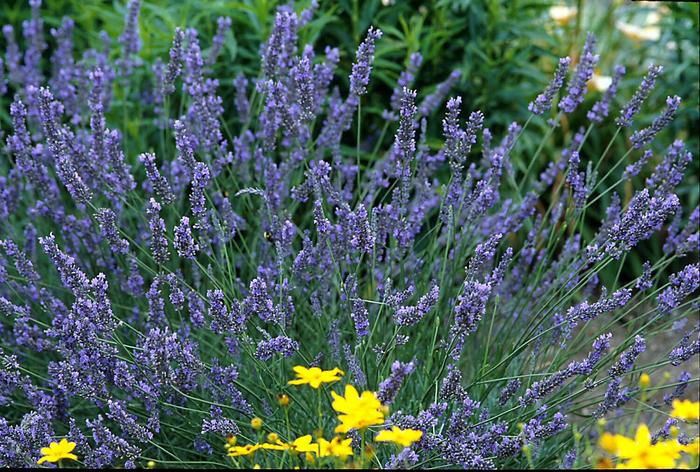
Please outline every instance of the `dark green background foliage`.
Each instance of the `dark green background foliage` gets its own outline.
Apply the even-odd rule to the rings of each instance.
[[[392,90],[411,53],[420,52],[424,59],[414,85],[422,99],[455,69],[462,75],[450,94],[463,96],[463,110],[483,110],[487,125],[497,137],[513,121],[524,122],[529,115],[527,105],[547,83],[559,57],[569,55],[575,59],[589,30],[598,36],[599,74],[611,75],[615,64],[624,64],[628,70],[616,103],[630,98],[650,63],[662,64],[666,70],[636,121],[636,127],[646,126],[663,107],[667,94],[677,94],[684,100],[675,122],[654,142],[656,160],[674,139],[683,139],[696,157],[700,154],[698,137],[699,117],[698,4],[679,2],[625,2],[618,0],[580,1],[568,3],[579,11],[566,25],[559,25],[549,16],[549,7],[560,2],[520,0],[440,0],[436,2],[360,0],[322,1],[313,21],[301,31],[301,44],[310,43],[320,52],[327,45],[339,47],[342,55],[337,76],[345,88],[356,48],[370,25],[378,26],[385,34],[378,44],[369,94],[362,102],[363,149],[372,151],[384,125],[381,113],[388,105]],[[140,19],[143,58],[149,62],[158,57],[166,61],[175,26],[196,27],[205,48],[212,42],[218,16],[230,16],[233,23],[212,74],[220,79],[219,93],[224,100],[226,127],[236,129],[232,80],[240,71],[253,78],[259,73],[259,47],[270,31],[277,2],[261,0],[226,1],[222,0],[148,0],[143,3]],[[63,16],[70,16],[76,23],[74,38],[77,51],[100,44],[99,33],[104,29],[116,43],[124,25],[125,3],[93,0],[52,0],[41,7],[47,29],[59,25]],[[142,121],[156,116],[131,97],[123,108],[124,92],[116,89],[114,107],[121,115],[109,117],[126,131],[129,158],[154,147],[161,137],[144,132],[158,127],[140,127]],[[594,90],[570,121],[563,121],[563,132],[553,133],[533,167],[532,177],[561,151],[582,124],[586,124],[585,113],[600,96]],[[547,129],[544,120],[535,120],[521,137],[517,153],[511,157],[515,166],[524,171]],[[661,32],[659,40],[635,41],[625,36],[618,27],[619,21],[643,25],[650,14],[660,9],[658,25]],[[591,135],[582,150],[583,159],[597,160],[616,129],[612,119],[608,119],[601,129]],[[684,208],[692,208],[698,203],[700,166],[695,158],[688,177],[678,191]],[[0,12],[0,23],[18,25],[30,15],[27,1],[5,1]],[[587,236],[594,232],[609,201],[610,192],[589,209],[583,230]],[[440,125],[444,103],[429,122],[431,139],[427,143],[437,148],[441,143]],[[653,260],[661,249],[656,239],[641,247],[639,251]],[[629,146],[629,141],[619,136],[610,153],[621,156]],[[10,129],[5,103],[0,109],[3,129]],[[348,152],[355,152],[354,133],[346,133]],[[643,260],[629,260],[635,277]],[[631,188],[620,188],[624,203],[631,197]],[[384,134],[382,145],[389,146],[392,133]],[[151,82],[154,75],[146,73],[141,80]],[[297,2],[297,10],[308,5],[309,1]],[[608,171],[604,161],[599,176]],[[607,184],[624,170],[621,166]],[[112,47],[112,54],[118,54],[119,47]]]

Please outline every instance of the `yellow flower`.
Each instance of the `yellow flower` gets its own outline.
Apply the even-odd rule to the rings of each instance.
[[[408,447],[415,442],[419,441],[424,433],[419,430],[408,429],[402,430],[396,426],[392,426],[391,431],[387,430],[380,431],[375,438],[375,441],[380,442],[392,442],[404,447]]]
[[[337,417],[341,423],[335,430],[336,433],[345,433],[352,428],[359,429],[363,429],[370,426],[382,424],[384,420],[384,415],[380,410],[382,406],[381,403],[373,392],[365,391],[360,395],[353,386],[348,384],[345,389],[345,397],[341,396],[334,392],[331,392],[333,399],[332,406],[335,411],[342,413]]]
[[[601,437],[599,441],[599,446],[607,452],[613,454],[615,454],[617,450],[617,445],[616,436],[606,432]]]
[[[639,380],[639,385],[642,389],[646,389],[650,384],[651,380],[650,376],[646,373],[642,373]]]
[[[677,438],[679,434],[679,429],[676,425],[672,425],[669,429],[669,433],[672,438]]]
[[[237,439],[238,438],[234,435],[230,435],[228,436],[227,437],[227,443],[229,446],[233,446],[236,445]]]
[[[278,439],[272,443],[266,443],[261,445],[261,448],[269,450],[289,450],[293,452],[303,453],[308,452],[318,453],[318,444],[312,443],[312,435],[306,435],[298,438],[291,443],[286,443]]]
[[[282,451],[290,449],[290,448],[289,444],[282,441],[278,439],[278,440],[273,443],[264,443],[260,445],[261,450],[262,449],[269,450],[277,450]]]
[[[673,408],[671,412],[672,417],[689,421],[698,421],[700,418],[700,402],[693,402],[689,400],[684,400],[674,399],[672,404]]]
[[[156,466],[156,465],[155,461],[148,461],[146,465],[146,468],[150,469],[154,469]]]
[[[312,435],[306,435],[300,437],[293,441],[291,445],[291,449],[296,452],[302,453],[305,452],[312,452],[318,454],[318,450],[319,448],[318,444],[312,442]]]
[[[253,469],[258,470],[262,469],[261,468],[260,464],[255,464],[253,467]]]
[[[636,432],[634,440],[621,435],[615,435],[615,453],[619,458],[627,461],[617,465],[617,468],[637,469],[658,468],[673,468],[675,464],[675,460],[680,456],[680,448],[677,441],[669,441],[659,442],[653,445],[651,443],[651,435],[649,429],[645,424],[640,424]]]
[[[259,430],[261,429],[263,424],[263,420],[262,419],[258,417],[253,417],[255,418],[252,418],[250,423],[252,428],[255,430]]]
[[[313,389],[318,389],[322,383],[329,383],[337,381],[344,375],[343,371],[337,368],[328,371],[324,371],[317,367],[308,368],[301,366],[296,366],[292,368],[296,373],[297,379],[288,381],[288,384],[297,385],[309,384]]]
[[[353,451],[351,446],[352,440],[351,438],[346,439],[336,436],[330,442],[319,436],[318,442],[320,447],[319,457],[333,456],[344,460],[349,456],[353,455]]]
[[[557,5],[550,7],[549,12],[550,17],[558,24],[561,26],[567,25],[572,19],[576,17],[577,13],[577,8],[573,7],[569,7],[565,5]]]
[[[290,400],[287,394],[281,394],[277,396],[278,402],[278,404],[282,407],[287,407],[289,404]]]
[[[682,450],[687,453],[694,456],[699,456],[700,454],[700,438],[695,438],[695,440],[691,443],[687,445],[683,446],[681,446]]]
[[[255,445],[234,446],[230,447],[228,455],[232,457],[247,456],[255,453],[258,449],[262,448],[260,444],[253,444]]]
[[[76,446],[76,442],[70,442],[64,438],[59,442],[51,442],[49,447],[41,448],[42,457],[38,460],[37,464],[41,464],[46,461],[53,463],[57,462],[63,459],[78,460],[78,457],[72,453]]]

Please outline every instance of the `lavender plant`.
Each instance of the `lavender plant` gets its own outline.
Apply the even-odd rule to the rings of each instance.
[[[574,71],[567,75],[571,60],[564,57],[544,92],[533,91],[527,122],[513,123],[499,141],[488,128],[488,110],[462,111],[462,98],[448,97],[455,73],[428,95],[409,88],[422,59],[414,55],[387,103],[379,104],[395,137],[388,149],[360,120],[383,32],[371,27],[356,52],[348,81],[334,73],[342,53],[329,46],[321,54],[299,40],[317,5],[299,12],[289,5],[278,7],[269,38],[261,47],[259,76],[213,77],[212,66],[226,57],[222,45],[231,20],[219,18],[214,38],[204,38],[186,25],[173,31],[171,54],[152,63],[142,58],[138,24],[141,1],[129,2],[118,49],[73,50],[71,20],[51,32],[57,45],[48,48],[38,0],[31,0],[32,19],[23,25],[24,55],[7,24],[1,94],[11,117],[0,160],[0,466],[21,467],[69,459],[87,467],[155,467],[337,466],[342,463],[387,468],[458,467],[470,468],[581,466],[580,431],[592,431],[598,417],[630,415],[656,412],[665,399],[639,396],[638,375],[698,361],[698,209],[685,209],[675,191],[694,156],[680,139],[654,159],[653,143],[683,103],[675,96],[648,128],[636,129],[634,119],[663,69],[653,64],[633,97],[616,97],[617,84],[588,111],[587,120],[545,169],[536,169],[541,146],[525,171],[511,165],[522,131],[539,120],[549,125],[545,140],[583,101],[598,57],[594,35],[589,35]],[[340,383],[358,386],[382,405],[379,422],[347,428],[330,442],[335,417],[324,413],[324,390],[343,391],[326,384],[345,375]],[[617,126],[611,144],[631,130],[625,155],[588,155],[584,144],[601,126]],[[626,257],[645,241],[665,249],[629,282],[622,278]],[[293,366],[334,369],[331,380],[318,377],[317,396],[288,385]],[[123,125],[138,102],[138,127],[156,140],[137,150]],[[589,207],[602,198],[610,204],[594,235],[581,230]],[[689,374],[654,388],[671,399],[696,379]],[[442,140],[427,135],[427,119],[445,103]],[[644,358],[645,351],[671,329],[681,341]],[[638,174],[648,175],[644,187],[622,195],[617,189]],[[397,434],[394,427],[416,433],[397,449],[382,443]],[[598,273],[616,267],[615,283],[601,287]],[[369,433],[379,432],[376,447],[364,448]],[[614,161],[604,176],[597,175],[603,160]],[[223,116],[237,116],[236,127],[224,126]],[[315,449],[301,439],[312,433]],[[616,84],[626,69],[615,67]]]

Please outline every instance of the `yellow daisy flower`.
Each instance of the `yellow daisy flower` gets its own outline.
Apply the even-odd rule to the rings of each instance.
[[[344,439],[340,437],[334,437],[330,442],[320,437],[318,440],[320,450],[318,455],[321,457],[332,456],[340,458],[341,460],[345,460],[349,456],[353,455],[353,450],[351,446],[352,438]]]
[[[317,389],[321,386],[322,383],[329,383],[337,381],[344,375],[343,371],[337,368],[328,371],[324,371],[317,367],[308,368],[301,366],[295,366],[293,369],[297,375],[297,379],[291,380],[287,384],[294,385],[298,385],[309,384],[312,388]]]
[[[674,399],[672,404],[673,408],[671,412],[672,417],[688,421],[697,421],[700,417],[700,402],[693,402],[689,400],[684,400]]]
[[[336,433],[345,433],[351,429],[363,429],[370,426],[382,424],[384,420],[384,415],[381,410],[381,403],[374,393],[369,391],[365,391],[360,395],[356,389],[351,385],[346,385],[345,392],[345,396],[341,396],[334,392],[331,392],[333,399],[332,406],[335,411],[342,413],[337,417],[341,423],[335,430]]]
[[[59,442],[51,442],[49,447],[41,448],[42,457],[37,462],[37,464],[41,464],[44,462],[48,462],[55,463],[63,459],[78,460],[78,457],[72,453],[76,446],[76,442],[69,442],[65,437]]]
[[[601,437],[599,441],[599,446],[607,452],[611,454],[615,454],[617,450],[617,445],[616,436],[606,432]]]
[[[680,445],[675,441],[665,441],[651,445],[651,435],[649,429],[645,424],[640,424],[636,432],[634,440],[621,435],[615,435],[615,455],[622,459],[627,461],[619,464],[616,468],[646,469],[649,468],[673,468],[675,464],[675,460],[680,456]]]
[[[279,451],[287,450],[300,453],[311,452],[318,454],[318,444],[312,443],[312,435],[306,435],[298,438],[291,443],[286,443],[278,439],[276,441],[262,444],[260,448],[270,450],[281,450]]]
[[[230,447],[228,455],[232,457],[246,456],[254,454],[257,450],[261,448],[261,444],[252,444],[250,445],[238,446],[234,446]]]
[[[404,447],[408,447],[415,442],[419,441],[424,433],[419,430],[407,429],[403,430],[396,426],[392,426],[390,431],[386,430],[380,431],[375,438],[375,441],[380,442],[391,442]]]

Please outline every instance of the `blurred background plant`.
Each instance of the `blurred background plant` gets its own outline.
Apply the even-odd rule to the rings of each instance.
[[[512,121],[524,122],[530,114],[525,106],[546,85],[560,57],[570,55],[574,62],[588,30],[597,35],[602,59],[590,86],[595,90],[579,110],[587,110],[609,86],[614,67],[619,63],[628,69],[619,96],[630,97],[650,63],[664,65],[664,74],[639,116],[638,125],[648,126],[657,110],[662,109],[669,90],[685,100],[669,130],[655,144],[653,161],[659,161],[664,149],[675,139],[683,139],[697,157],[699,120],[698,99],[700,92],[697,2],[631,2],[619,0],[574,1],[500,0],[439,0],[435,2],[384,0],[320,0],[316,16],[302,33],[302,42],[312,43],[318,51],[329,45],[340,47],[339,75],[348,77],[357,45],[371,24],[385,32],[377,47],[375,74],[367,98],[363,100],[363,149],[371,151],[379,138],[384,146],[390,144],[391,133],[381,134],[386,122],[382,114],[388,107],[394,84],[415,52],[423,56],[413,85],[419,92],[419,100],[434,92],[437,84],[459,73],[448,94],[462,96],[464,110],[484,110],[487,126],[498,136]],[[205,42],[215,34],[218,16],[230,16],[232,23],[223,44],[225,58],[212,66],[221,83],[219,91],[226,105],[234,102],[233,80],[239,72],[257,76],[259,65],[259,44],[267,38],[278,2],[267,0],[208,0],[202,9],[200,0],[144,1],[140,24],[144,61],[167,57],[175,26],[195,27]],[[104,30],[115,43],[122,30],[126,5],[123,1],[77,0],[54,0],[41,7],[47,28],[58,28],[66,15],[75,21],[74,40],[77,51],[103,43],[100,34]],[[512,156],[513,166],[525,170],[548,124],[542,119],[528,125],[520,140],[519,153]],[[144,149],[158,137],[145,134],[139,122],[146,118],[132,98],[127,103],[132,112],[119,117],[135,148]],[[564,132],[545,144],[530,174],[534,178],[576,131],[563,122]],[[698,205],[700,164],[695,159],[685,183],[677,190],[685,209]],[[587,141],[582,152],[583,159],[598,159],[616,128],[610,120]],[[0,12],[0,24],[19,24],[31,16],[25,0],[5,1]],[[590,236],[609,202],[610,193],[589,208],[583,231]],[[441,145],[440,119],[431,119],[428,144],[435,149]],[[658,257],[661,247],[653,242],[640,247],[640,253],[649,260]],[[630,142],[620,135],[610,151],[624,153]],[[628,261],[634,276],[641,270],[644,257],[634,256]],[[114,108],[121,112],[124,95],[116,83]],[[0,107],[3,130],[11,124],[6,107]],[[632,188],[619,188],[624,203],[630,199]],[[355,153],[355,143],[348,132],[347,152]],[[613,267],[600,278],[608,281],[616,275]],[[443,99],[432,115],[443,116]],[[598,175],[606,175],[608,162],[603,162]],[[621,175],[625,168],[614,169],[612,180]],[[229,128],[237,117],[225,116]],[[305,7],[310,1],[300,1],[296,6]],[[371,159],[374,154],[367,153],[363,159]]]

